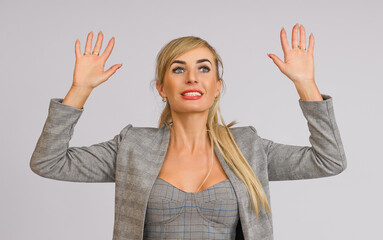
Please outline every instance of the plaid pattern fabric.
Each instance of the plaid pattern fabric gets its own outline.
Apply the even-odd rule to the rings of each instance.
[[[150,194],[149,197],[145,220],[144,235],[144,240],[153,239],[216,239],[235,240],[236,228],[239,218],[237,200],[233,188],[229,179],[220,182],[198,193],[186,192],[177,188],[163,179],[157,177]]]

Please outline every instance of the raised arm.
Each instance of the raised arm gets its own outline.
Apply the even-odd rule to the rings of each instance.
[[[284,54],[284,62],[273,54],[267,54],[278,67],[280,71],[290,79],[294,84],[300,97],[299,104],[307,121],[310,133],[309,140],[312,146],[299,146],[275,143],[271,140],[260,137],[264,149],[267,156],[269,179],[274,181],[316,178],[330,176],[338,174],[346,168],[347,164],[339,131],[336,123],[332,100],[331,96],[320,93],[315,82],[314,71],[314,58],[313,54],[314,44],[314,38],[312,32],[309,36],[308,50],[306,44],[305,28],[301,25],[295,24],[292,31],[291,49],[288,43],[286,33],[283,27],[280,32],[281,43]],[[298,40],[298,30],[301,34]],[[250,128],[255,132],[254,126]]]
[[[69,147],[70,140],[73,134],[74,128],[85,108],[79,109],[62,103],[63,98],[52,98],[50,101],[49,112],[40,137],[30,160],[30,168],[37,174],[43,177],[58,180],[76,182],[115,182],[115,174],[116,160],[119,144],[132,126],[131,124],[126,126],[116,135],[110,140],[89,146],[75,147]]]
[[[52,98],[50,102],[48,115],[41,135],[37,143],[30,161],[30,166],[33,172],[41,176],[58,180],[80,182],[113,182],[115,179],[115,169],[118,146],[132,125],[128,125],[117,135],[111,140],[86,147],[69,147],[69,142],[72,136],[74,128],[84,109],[83,106],[93,89],[109,79],[122,64],[115,64],[106,71],[104,71],[105,63],[112,51],[114,44],[114,36],[109,42],[104,52],[100,55],[103,37],[102,33],[100,30],[93,52],[91,52],[92,44],[93,32],[89,33],[86,42],[84,56],[81,53],[79,40],[76,40],[75,47],[76,62],[73,77],[73,82],[69,92],[64,99],[58,98]]]
[[[268,139],[260,137],[267,157],[268,167],[268,175],[270,181],[308,179],[332,176],[339,174],[347,167],[347,162],[339,130],[336,123],[333,106],[332,97],[328,95],[321,94],[323,101],[307,101],[299,99],[299,104],[307,121],[308,126],[310,133],[309,140],[312,146],[299,146],[276,143]],[[251,126],[252,130],[257,133],[255,129]]]

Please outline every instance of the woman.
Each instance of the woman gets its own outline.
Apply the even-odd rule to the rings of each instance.
[[[313,57],[314,37],[310,35],[307,51],[304,27],[297,24],[292,29],[292,50],[289,46],[284,28],[280,33],[285,62],[272,54],[267,54],[277,66],[294,84],[300,97],[299,103],[309,127],[311,147],[280,144],[259,136],[253,126],[231,127],[235,122],[226,125],[220,113],[222,125],[218,123],[219,100],[223,81],[218,70],[222,62],[215,50],[204,40],[191,36],[174,39],[165,46],[157,56],[156,87],[166,105],[161,115],[158,128],[126,126],[111,140],[89,146],[68,147],[75,126],[84,110],[83,105],[93,89],[111,77],[122,64],[116,64],[104,72],[104,65],[114,46],[114,37],[110,41],[104,52],[99,56],[103,37],[100,31],[92,54],[92,32],[88,34],[84,55],[81,54],[79,40],[75,43],[76,62],[72,87],[65,98],[51,98],[47,119],[30,162],[31,169],[40,176],[58,180],[80,182],[116,182],[114,240],[135,239],[273,239],[271,210],[270,206],[269,181],[291,180],[317,178],[337,175],[345,169],[347,163],[334,113],[331,96],[319,93],[315,83]],[[298,43],[298,26],[300,30],[300,40]]]

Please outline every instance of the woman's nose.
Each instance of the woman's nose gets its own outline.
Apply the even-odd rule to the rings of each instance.
[[[198,79],[196,79],[196,75],[194,71],[189,71],[188,75],[187,76],[187,82],[194,82]]]

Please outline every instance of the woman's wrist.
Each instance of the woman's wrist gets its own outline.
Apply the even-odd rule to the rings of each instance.
[[[72,85],[71,88],[63,100],[62,103],[80,109],[82,109],[87,99],[91,93],[93,89],[92,88],[75,86]]]

